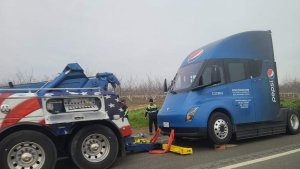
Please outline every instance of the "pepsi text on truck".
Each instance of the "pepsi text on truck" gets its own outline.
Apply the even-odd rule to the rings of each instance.
[[[118,155],[124,155],[125,151],[124,138],[130,136],[132,131],[121,105],[119,97],[113,90],[109,90],[109,85],[113,89],[120,84],[117,78],[111,73],[99,73],[94,77],[87,77],[84,73],[83,69],[76,63],[72,63],[67,65],[63,72],[51,81],[45,82],[22,84],[15,85],[10,82],[9,86],[5,86],[0,89],[0,103],[1,107],[0,116],[0,169],[54,169],[57,157],[69,156],[78,167],[84,169],[101,169],[110,167],[114,162]]]
[[[158,114],[158,122],[163,134],[169,134],[171,129],[175,129],[175,137],[205,137],[210,139],[213,144],[221,144],[228,143],[234,135],[238,139],[244,139],[254,137],[263,136],[288,132],[294,134],[299,133],[299,113],[295,110],[284,108],[280,108],[280,101],[276,63],[274,57],[272,40],[270,31],[250,31],[236,34],[204,46],[188,55],[181,65],[168,90],[165,82],[165,91],[168,91],[166,98],[161,109]]]

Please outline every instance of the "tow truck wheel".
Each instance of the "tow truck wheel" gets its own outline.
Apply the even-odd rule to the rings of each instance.
[[[70,154],[73,161],[79,168],[84,169],[104,169],[109,167],[113,164],[116,159],[118,154],[119,146],[117,138],[114,132],[109,128],[105,126],[99,125],[92,125],[83,128],[74,136],[71,142],[70,150]]]
[[[299,113],[294,110],[292,112],[291,110],[288,114],[287,126],[287,130],[289,134],[294,134],[292,135],[299,133],[300,128],[299,127],[300,123],[299,122]]]
[[[230,120],[227,115],[224,114],[219,112],[216,112],[210,117],[208,129],[209,138],[213,144],[217,144],[217,145],[221,144],[225,144],[229,142],[232,136],[232,125]]]
[[[51,140],[45,135],[39,132],[27,130],[21,131],[11,134],[2,140],[0,144],[0,168],[3,169],[53,169],[55,166],[57,155],[55,146]]]

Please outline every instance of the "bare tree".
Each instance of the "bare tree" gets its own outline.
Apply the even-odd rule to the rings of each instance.
[[[140,81],[136,80],[139,78],[133,78],[132,76],[129,78],[125,80],[122,80],[122,95],[159,95],[163,94],[163,80],[158,78],[154,78],[148,75],[146,78],[147,79],[139,80]]]

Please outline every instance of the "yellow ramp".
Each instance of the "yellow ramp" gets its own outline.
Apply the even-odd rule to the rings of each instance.
[[[182,155],[186,155],[193,154],[192,148],[188,148],[179,146],[172,145],[170,149],[171,152],[177,153]],[[167,146],[167,144],[163,144],[162,146],[164,146],[161,148],[165,149]]]

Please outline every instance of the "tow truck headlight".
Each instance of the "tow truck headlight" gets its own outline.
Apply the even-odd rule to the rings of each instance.
[[[186,119],[186,122],[189,122],[193,120],[195,114],[199,108],[200,107],[194,107],[187,113],[186,117],[185,121]]]
[[[52,102],[48,102],[46,105],[47,110],[50,112],[54,111],[54,107]]]

